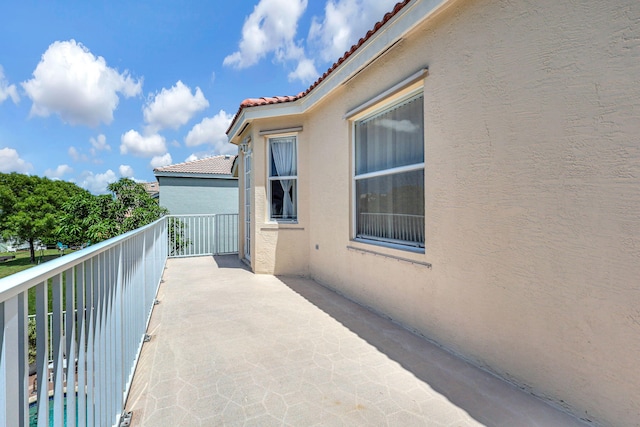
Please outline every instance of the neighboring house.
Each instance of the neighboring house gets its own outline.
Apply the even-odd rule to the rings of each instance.
[[[232,175],[232,167],[236,156],[228,155],[220,155],[203,159],[171,165],[154,169],[154,173],[158,181],[159,187],[159,203],[174,215],[193,214],[221,214],[238,213],[238,179]]]
[[[143,182],[142,185],[144,186],[145,190],[150,197],[154,199],[158,199],[159,197],[159,184],[156,180],[155,182]]]
[[[294,96],[244,100],[228,131],[229,140],[241,148],[238,169],[240,188],[240,252],[256,273],[308,276],[385,315],[515,384],[573,412],[576,416],[606,425],[636,425],[640,417],[640,125],[640,1],[618,0],[603,2],[497,0],[411,0],[399,5],[306,91]]]

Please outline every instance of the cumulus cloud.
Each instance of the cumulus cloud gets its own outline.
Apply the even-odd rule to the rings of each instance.
[[[89,191],[94,194],[103,194],[108,192],[107,188],[108,184],[118,181],[117,180],[116,174],[110,169],[104,173],[100,174],[95,174],[89,171],[84,172],[80,182],[79,186]]]
[[[95,56],[83,45],[73,40],[68,41],[57,41],[50,45],[34,71],[32,79],[22,83],[23,88],[32,102],[31,115],[47,117],[52,114],[58,114],[63,121],[73,125],[80,124],[95,127],[101,123],[110,124],[113,119],[113,113],[119,102],[119,93],[128,98],[141,93],[142,80],[134,80],[127,71],[120,73],[115,69],[108,67],[104,58]]]
[[[64,175],[73,171],[73,168],[65,164],[61,164],[63,165],[59,165],[56,169],[46,169],[44,173],[45,176],[49,178],[56,179],[60,179]]]
[[[0,149],[0,172],[7,173],[14,172],[23,173],[27,173],[34,168],[33,167],[32,164],[27,162],[19,156],[18,152],[14,149],[9,147]]]
[[[106,143],[106,138],[104,134],[100,134],[95,138],[90,138],[90,142],[92,147],[91,150],[91,154],[95,156],[99,151],[110,151],[111,147]]]
[[[169,89],[163,88],[160,92],[153,95],[143,110],[144,117],[145,121],[148,125],[150,132],[156,132],[161,129],[170,128],[176,129],[185,124],[198,112],[208,107],[209,103],[204,96],[200,88],[196,87],[195,93],[192,94],[191,89],[179,80],[174,86]]]
[[[142,135],[134,130],[130,130],[121,136],[120,154],[130,154],[141,157],[149,157],[161,155],[167,152],[167,148],[165,138],[158,134],[146,135]]]
[[[195,154],[192,154],[186,158],[185,161],[185,162],[189,162],[199,160],[200,157],[199,156]]]
[[[289,73],[288,78],[289,81],[299,80],[305,83],[309,83],[314,81],[318,76],[318,72],[315,66],[314,60],[306,58],[303,58],[299,60],[296,68],[293,72]]]
[[[134,176],[134,172],[133,168],[129,165],[121,165],[120,164],[119,169],[120,176],[128,178],[132,178]]]
[[[161,167],[166,166],[172,164],[172,159],[171,154],[167,153],[161,156],[154,156],[150,162],[151,167],[155,169]]]
[[[299,78],[309,79],[309,67],[315,68],[312,61],[305,57],[304,51],[295,39],[299,20],[307,7],[307,0],[261,0],[255,7],[251,15],[246,18],[242,31],[242,37],[239,43],[239,50],[224,58],[223,65],[241,69],[246,68],[256,64],[267,55],[272,53],[277,60],[283,62],[289,61],[304,62],[303,68],[305,72],[293,72],[288,76],[292,79]],[[314,77],[319,73],[315,72]]]
[[[333,62],[340,58],[345,52],[371,29],[375,23],[383,18],[384,14],[392,10],[398,0],[379,0],[374,2],[362,0],[328,0],[325,7],[325,14],[323,18],[314,17],[309,31],[308,42],[315,47],[323,61]]]
[[[2,104],[6,99],[10,97],[14,103],[14,105],[18,103],[20,99],[17,90],[16,86],[13,84],[9,85],[9,84],[5,78],[4,73],[2,66],[0,66],[0,104]]]
[[[187,135],[185,139],[186,146],[191,147],[198,146],[204,144],[210,144],[215,151],[224,154],[228,154],[230,149],[236,151],[236,147],[229,143],[225,132],[230,124],[234,115],[227,114],[224,110],[220,110],[218,114],[210,118],[205,118],[199,123],[195,125]]]

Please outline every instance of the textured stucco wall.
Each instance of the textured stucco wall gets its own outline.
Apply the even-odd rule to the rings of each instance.
[[[217,214],[238,213],[238,180],[234,179],[230,180],[197,178],[159,177],[160,189],[159,201],[160,205],[169,209],[170,213],[175,215],[188,214]]]
[[[252,190],[252,243],[251,264],[253,271],[257,273],[283,275],[308,275],[309,195],[308,187],[310,179],[308,169],[309,159],[308,134],[304,125],[304,116],[271,119],[254,120],[250,129],[246,133],[251,135],[253,189]],[[284,129],[303,126],[303,130],[297,133],[298,143],[298,220],[294,223],[270,221],[267,188],[267,141],[269,137],[279,136],[278,134],[261,136],[260,131]],[[243,189],[244,180],[240,179],[240,185]],[[244,222],[244,216],[242,212],[240,220]]]
[[[605,425],[637,425],[640,418],[640,154],[640,4],[637,0],[595,1],[548,0],[540,1],[461,1],[415,30],[400,44],[309,113],[304,132],[308,148],[308,189],[309,269],[315,279],[382,312],[477,363],[584,418]],[[417,254],[350,242],[351,159],[350,126],[342,115],[426,65],[430,72],[424,83],[425,123],[426,254]],[[397,257],[432,264],[431,268],[393,258]]]
[[[470,360],[597,425],[640,425],[640,402],[640,128],[640,4],[637,0],[589,1],[563,0],[458,0],[445,11],[423,23],[385,55],[308,112],[306,116],[254,121],[250,130],[254,155],[253,226],[253,270],[259,273],[306,274],[383,313]],[[425,116],[425,185],[426,253],[420,254],[351,241],[351,127],[344,114],[427,65],[430,73],[424,82]],[[303,125],[299,138],[299,220],[297,225],[270,224],[267,218],[265,138],[258,131]]]

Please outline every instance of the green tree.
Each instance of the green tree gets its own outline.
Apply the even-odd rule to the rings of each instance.
[[[106,195],[96,196],[87,191],[83,191],[69,199],[62,207],[62,211],[57,223],[58,224],[56,233],[59,239],[71,245],[79,246],[91,242],[95,243],[105,240],[118,234],[120,227],[112,217],[111,212],[113,199],[111,195]]]
[[[156,200],[152,198],[146,191],[143,186],[128,178],[122,178],[118,181],[108,185],[108,188],[113,194],[112,212],[113,218],[120,226],[120,234],[139,228],[156,220],[169,213],[167,209],[159,206]]]
[[[79,187],[72,183],[61,181],[53,181],[47,178],[25,175],[16,173],[4,174],[0,173],[0,232],[5,239],[17,238],[29,243],[31,263],[35,263],[35,249],[34,244],[36,240],[49,241],[55,238],[56,221],[60,214],[62,207],[69,198],[82,191]]]
[[[160,218],[168,213],[166,209],[159,206],[157,202],[148,195],[143,186],[130,179],[123,178],[118,181],[109,185],[108,188],[111,194],[96,196],[86,192],[81,193],[68,200],[63,207],[58,223],[57,234],[61,239],[78,244],[89,242],[96,243],[119,235],[146,225]]]

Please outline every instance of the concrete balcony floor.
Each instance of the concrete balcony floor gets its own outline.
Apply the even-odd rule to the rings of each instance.
[[[144,345],[127,404],[127,410],[133,411],[132,426],[310,426],[314,425],[333,426],[584,426],[581,422],[522,391],[474,367],[393,323],[309,280],[252,274],[234,256],[169,259],[149,330],[152,340]]]

